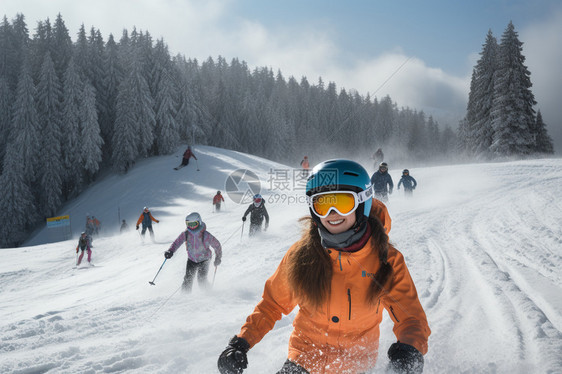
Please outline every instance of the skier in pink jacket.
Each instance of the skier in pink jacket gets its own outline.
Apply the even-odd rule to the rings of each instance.
[[[207,276],[212,255],[210,247],[214,249],[215,255],[214,266],[216,267],[221,264],[222,252],[220,242],[210,233],[206,230],[206,226],[197,212],[189,214],[186,218],[186,223],[187,229],[181,233],[164,254],[166,259],[171,258],[177,249],[185,242],[188,256],[188,260],[186,266],[186,272],[182,286],[183,291],[190,293],[192,289],[193,279],[197,273],[199,287],[204,289],[208,287]]]

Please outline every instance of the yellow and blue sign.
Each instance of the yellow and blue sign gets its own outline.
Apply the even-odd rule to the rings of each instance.
[[[70,219],[69,215],[64,215],[66,216],[61,216],[48,218],[46,219],[47,223],[47,227],[50,228],[68,226],[70,225]]]

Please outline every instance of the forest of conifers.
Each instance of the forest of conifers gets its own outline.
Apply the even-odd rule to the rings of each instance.
[[[313,84],[305,78],[286,77],[268,67],[249,68],[246,63],[235,58],[228,62],[223,57],[209,58],[202,62],[182,55],[171,55],[164,40],[153,40],[148,31],[124,30],[117,40],[112,34],[104,41],[101,31],[93,27],[88,32],[82,24],[74,42],[61,15],[52,23],[49,19],[37,22],[31,33],[23,15],[19,13],[12,21],[4,17],[0,27],[0,189],[0,208],[10,220],[0,219],[0,246],[18,245],[30,229],[56,213],[64,202],[77,195],[105,169],[126,173],[139,158],[172,153],[181,144],[203,144],[245,152],[296,166],[303,154],[316,155],[316,160],[340,152],[372,154],[377,147],[387,147],[404,160],[423,162],[451,157],[461,149],[469,154],[478,152],[464,146],[469,138],[466,130],[458,143],[456,133],[448,126],[442,130],[434,119],[415,109],[398,107],[388,95],[380,99],[352,90],[338,89],[333,81],[325,85],[321,78]]]

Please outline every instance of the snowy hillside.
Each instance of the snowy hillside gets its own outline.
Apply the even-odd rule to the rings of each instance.
[[[197,161],[178,171],[172,169],[181,162],[182,148],[174,155],[147,159],[137,163],[128,174],[105,177],[58,213],[72,216],[73,240],[46,244],[51,234],[44,228],[22,248],[0,249],[0,373],[218,373],[215,361],[259,300],[266,278],[272,274],[285,251],[299,236],[298,218],[309,212],[304,204],[280,200],[280,191],[269,191],[271,170],[283,170],[287,167],[256,157],[210,147],[195,147]],[[409,169],[419,184],[412,199],[406,200],[401,191],[395,191],[388,206],[393,222],[390,238],[405,256],[432,328],[425,368],[425,373],[562,373],[562,158],[516,162]],[[153,287],[149,284],[164,261],[163,253],[185,226],[184,216],[193,211],[201,213],[209,231],[223,243],[223,260],[217,271],[212,292],[205,293],[195,288],[189,296],[179,290],[185,269],[186,253],[182,248],[163,267]],[[224,190],[229,173],[243,167],[258,174],[271,219],[269,232],[250,240],[240,220],[248,204],[238,205],[227,198],[223,212],[213,213],[211,200],[216,190]],[[285,361],[293,314],[278,322],[273,330],[250,352],[248,373],[275,373]],[[93,214],[102,221],[104,232],[94,240],[93,267],[74,268],[77,235],[83,228],[86,214]],[[156,243],[142,243],[133,225],[146,204],[160,223],[155,225]],[[395,340],[388,317],[381,328],[381,355],[375,372],[381,372],[386,365],[386,348]],[[134,230],[119,236],[118,211]],[[401,169],[391,167],[390,173],[397,185]],[[292,199],[302,195],[302,191],[283,191]]]

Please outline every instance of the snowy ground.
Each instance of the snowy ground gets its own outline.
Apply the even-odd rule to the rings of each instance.
[[[216,362],[220,353],[259,301],[265,280],[274,270],[286,250],[297,239],[300,229],[295,220],[308,213],[305,204],[280,200],[283,196],[267,190],[270,169],[279,170],[284,166],[239,153],[208,147],[195,147],[200,172],[193,163],[178,172],[171,168],[179,163],[183,148],[174,155],[140,161],[128,175],[106,177],[59,212],[72,215],[74,238],[68,241],[44,244],[53,235],[44,228],[25,247],[0,250],[0,373],[217,373]],[[395,191],[388,206],[393,222],[390,238],[404,254],[432,328],[425,368],[425,373],[561,373],[562,365],[562,159],[541,160],[412,169],[411,174],[420,182],[413,199],[406,200],[401,191]],[[197,289],[188,296],[179,291],[186,260],[184,249],[167,261],[153,286],[149,285],[164,260],[163,253],[183,228],[186,213],[200,211],[210,231],[223,243],[224,255],[211,292],[205,293]],[[246,225],[241,239],[241,217],[247,206],[227,200],[223,213],[212,212],[211,198],[218,189],[223,190],[229,173],[239,168],[248,168],[259,175],[271,218],[270,230],[258,238],[248,239]],[[283,319],[249,354],[249,373],[275,373],[285,361],[293,314]],[[102,236],[94,240],[93,267],[74,268],[76,240],[88,213],[100,218],[105,228]],[[132,227],[145,204],[161,223],[155,225],[156,243],[142,244],[136,230],[119,236],[117,208]],[[395,340],[388,317],[381,327],[381,347],[387,347]],[[375,373],[384,371],[387,354],[381,354]],[[396,184],[401,170],[390,169]]]

